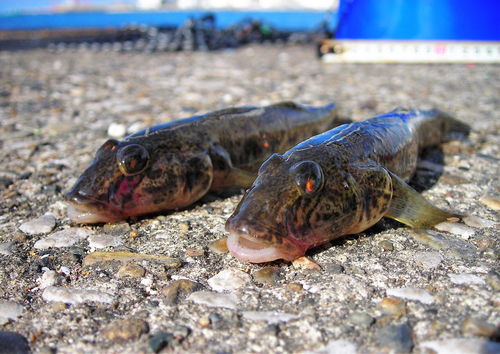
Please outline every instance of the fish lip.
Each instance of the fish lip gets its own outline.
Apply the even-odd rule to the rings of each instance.
[[[305,250],[300,247],[278,231],[274,229],[264,227],[257,222],[252,220],[241,219],[236,217],[231,217],[226,224],[226,229],[230,234],[227,241],[227,247],[231,254],[237,258],[253,263],[259,263],[272,261],[278,259],[283,259],[286,261],[292,261],[305,254]],[[273,235],[273,239],[281,239],[280,244],[271,244],[271,241],[267,241],[259,238],[266,233]]]
[[[89,224],[103,222],[115,222],[126,219],[122,212],[113,208],[109,205],[105,203],[83,195],[79,192],[73,194],[71,190],[65,197],[65,201],[68,205],[67,214],[70,219],[77,223]]]

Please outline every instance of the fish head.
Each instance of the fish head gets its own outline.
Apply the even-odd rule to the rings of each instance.
[[[67,194],[65,198],[69,205],[68,210],[68,216],[74,221],[80,223],[114,222],[141,215],[179,208],[188,205],[198,199],[207,192],[212,181],[213,170],[210,158],[203,150],[192,150],[169,152],[159,152],[146,144],[129,141],[119,142],[111,138],[103,144],[96,154],[94,159]]]
[[[273,155],[261,168],[254,184],[247,192],[226,224],[226,229],[230,234],[227,241],[228,250],[237,258],[256,263],[282,259],[291,261],[304,255],[307,250],[341,236],[359,232],[375,224],[389,207],[391,186],[390,178],[384,169],[366,169],[362,173],[352,166],[333,165],[329,167],[325,161],[315,161],[311,159],[286,161],[281,155]],[[381,190],[376,195],[384,195],[384,203],[374,196],[378,204],[369,206],[370,212],[366,211],[367,203],[371,203],[372,189]],[[375,189],[374,184],[380,185]]]

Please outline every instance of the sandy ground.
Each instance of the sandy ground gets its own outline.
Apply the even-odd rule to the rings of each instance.
[[[71,52],[53,53],[43,50],[0,52],[0,325],[0,344],[24,352],[47,353],[111,353],[184,352],[217,353],[256,352],[270,353],[314,351],[318,353],[356,352],[499,352],[500,298],[499,252],[500,67],[492,65],[327,65],[316,59],[314,46],[252,46],[233,50],[205,53],[159,53]],[[359,121],[404,105],[420,108],[441,108],[474,128],[468,138],[452,141],[422,157],[413,185],[437,206],[474,216],[474,223],[450,231],[428,230],[413,231],[395,222],[383,222],[363,234],[342,238],[306,254],[318,266],[311,269],[280,261],[257,265],[240,261],[228,254],[214,252],[208,244],[226,235],[224,225],[242,194],[225,197],[210,195],[186,210],[113,225],[76,226],[67,217],[63,197],[106,139],[112,122],[131,130],[234,105],[265,105],[285,100],[312,105],[339,102],[341,115]],[[113,252],[114,260],[106,260],[109,255],[96,252]],[[21,334],[23,341],[9,332]]]

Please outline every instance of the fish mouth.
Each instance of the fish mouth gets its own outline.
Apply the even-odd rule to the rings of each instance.
[[[255,222],[237,218],[239,217],[231,217],[226,224],[226,229],[230,234],[227,240],[227,247],[230,253],[236,258],[253,263],[259,263],[273,261],[277,259],[283,259],[286,261],[292,261],[305,254],[305,249],[303,249],[285,236],[274,230],[262,226]]]
[[[67,212],[67,216],[76,223],[86,224],[90,224],[104,222],[108,223],[120,221],[127,218],[120,211],[112,209],[104,203],[90,199],[81,195],[70,195],[69,192],[65,199],[68,205]]]

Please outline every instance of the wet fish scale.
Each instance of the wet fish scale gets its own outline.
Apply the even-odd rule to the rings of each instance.
[[[406,184],[415,170],[419,151],[428,146],[442,143],[450,132],[468,133],[469,128],[445,113],[436,110],[424,111],[398,109],[387,114],[361,122],[341,126],[311,138],[299,144],[281,156],[276,154],[263,164],[254,183],[226,223],[226,228],[231,234],[227,242],[229,251],[237,257],[253,262],[264,262],[280,258],[293,260],[305,254],[306,250],[344,235],[360,232],[373,225],[385,215],[413,227],[430,227],[449,218],[460,215],[441,210],[431,204]]]
[[[299,142],[317,133],[341,124],[342,120],[336,117],[336,104],[318,108],[302,106],[291,102],[283,102],[266,107],[250,107],[232,108],[152,127],[134,134],[121,141],[110,139],[98,150],[94,159],[65,197],[69,205],[68,214],[74,221],[83,223],[112,222],[150,213],[157,213],[188,206],[210,191],[222,191],[232,188],[246,188],[251,185],[261,164],[274,152],[282,153]]]

